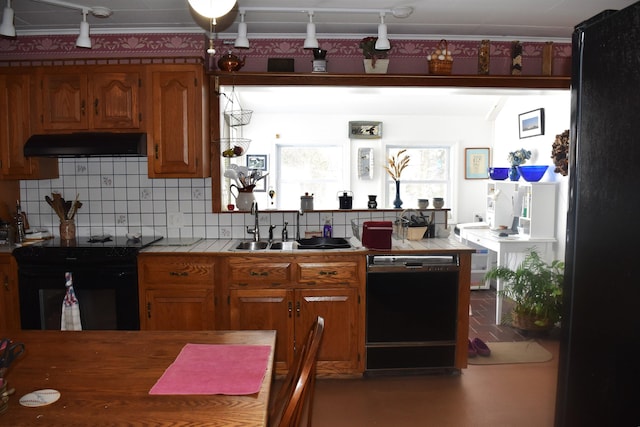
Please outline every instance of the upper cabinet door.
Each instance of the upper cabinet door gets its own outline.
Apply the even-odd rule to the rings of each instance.
[[[208,129],[204,106],[207,97],[206,90],[207,86],[203,78],[203,68],[199,65],[158,66],[151,69],[151,93],[152,129],[148,135],[149,177],[203,177],[210,176],[209,158]]]
[[[86,74],[78,72],[66,72],[62,73],[47,71],[40,76],[41,89],[40,122],[42,130],[86,130],[89,126],[88,93],[87,78]]]
[[[140,129],[142,116],[140,105],[140,90],[142,83],[141,72],[110,72],[93,74],[90,78],[91,98],[91,105],[92,129]]]
[[[37,105],[40,118],[40,131],[94,131],[107,130],[124,131],[139,130],[143,128],[142,99],[142,68],[135,66],[127,68],[119,67],[113,70],[105,66],[98,68],[88,67],[68,69],[55,69],[43,68],[38,71],[42,92]]]
[[[31,88],[32,76],[28,70],[13,70],[0,75],[0,176],[4,179],[33,179],[54,178],[58,176],[57,159],[45,158],[25,158],[23,152],[24,144],[31,134],[31,119],[30,115],[31,101]]]

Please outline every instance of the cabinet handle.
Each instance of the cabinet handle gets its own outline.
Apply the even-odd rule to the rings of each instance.
[[[158,160],[159,158],[159,145],[157,144],[156,143],[154,148],[155,154],[155,159]]]
[[[300,309],[301,311],[300,303],[298,300],[296,303],[296,309],[297,317],[300,317]]]
[[[86,110],[85,100],[82,100],[81,103],[81,111],[82,115],[85,115],[85,108]]]
[[[320,270],[319,275],[323,276],[324,275],[337,275],[337,271],[333,270],[335,271],[321,271]]]
[[[94,101],[94,110],[96,117],[99,113],[98,107],[99,105],[99,100],[96,98]]]
[[[147,313],[148,319],[151,319],[151,304],[149,301],[147,304]]]
[[[169,275],[172,276],[184,277],[188,276],[188,272],[174,272],[173,271],[169,272]]]
[[[258,272],[250,271],[250,276],[260,276],[265,277],[269,275],[269,273],[265,271],[266,272]]]
[[[288,313],[290,319],[292,316],[292,302],[288,302]]]
[[[9,283],[8,276],[5,276],[4,279],[4,283],[3,283],[6,290],[9,291]]]

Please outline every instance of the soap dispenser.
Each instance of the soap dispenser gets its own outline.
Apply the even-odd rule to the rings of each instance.
[[[332,226],[329,219],[327,219],[324,226],[323,231],[323,237],[328,238],[332,237]]]

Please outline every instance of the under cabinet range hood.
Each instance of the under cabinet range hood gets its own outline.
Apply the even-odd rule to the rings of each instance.
[[[46,134],[32,135],[24,145],[24,157],[77,157],[100,156],[147,156],[147,133],[88,132],[80,133],[58,134]]]

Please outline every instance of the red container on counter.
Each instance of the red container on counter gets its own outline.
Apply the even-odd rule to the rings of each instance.
[[[391,242],[391,238],[393,230],[393,225],[391,221],[366,221],[363,223],[362,242],[363,246],[369,249],[382,250],[391,249],[392,245]]]

